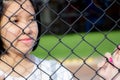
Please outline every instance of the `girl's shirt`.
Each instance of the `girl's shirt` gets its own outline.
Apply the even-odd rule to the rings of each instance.
[[[25,79],[30,80],[72,80],[73,77],[72,76],[70,72],[62,66],[56,62],[52,60],[43,60],[36,57],[32,55],[28,57],[30,58],[29,59],[35,63],[35,65],[32,72],[28,75],[23,78],[21,77],[17,77],[9,76],[9,74],[7,74],[0,70],[0,75],[4,75],[5,76],[5,80],[27,80]]]

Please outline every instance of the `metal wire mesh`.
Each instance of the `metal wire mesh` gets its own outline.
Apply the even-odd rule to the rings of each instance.
[[[41,26],[41,35],[38,40],[40,39],[40,42],[38,46],[36,51],[33,53],[37,56],[43,59],[41,63],[38,63],[41,64],[47,59],[51,59],[55,60],[59,62],[61,66],[68,70],[72,73],[72,78],[70,79],[79,80],[98,80],[98,76],[99,78],[100,76],[98,73],[99,69],[95,68],[98,61],[100,61],[98,57],[102,57],[105,58],[104,53],[108,51],[102,51],[101,47],[104,48],[108,48],[107,50],[112,52],[115,47],[119,44],[119,41],[114,40],[109,37],[113,32],[119,32],[120,26],[120,18],[119,20],[120,14],[120,2],[117,0],[43,0],[36,4],[39,5],[39,10],[35,15],[39,14],[42,16],[38,18],[42,19],[40,20],[42,21],[38,22]],[[98,37],[100,41],[95,44],[94,45],[95,40],[91,42],[89,38],[88,40],[89,33],[90,34],[92,33],[98,36],[102,36],[103,37]],[[22,34],[19,34],[19,35],[11,44],[12,48],[13,47],[20,52],[23,52],[17,48],[13,46],[14,41],[19,38]],[[29,22],[23,30],[19,26],[15,24],[18,28],[19,28],[25,33],[26,28],[33,22]],[[25,0],[22,4],[22,5],[16,0],[15,0],[22,8],[23,9],[30,14],[32,14],[21,6],[27,1]],[[1,30],[5,28],[3,27],[9,23],[9,22],[10,21],[0,28]],[[72,36],[70,37],[65,42],[67,36]],[[22,60],[14,66],[15,68]],[[47,74],[51,78],[54,73],[51,75]],[[69,46],[71,43],[75,45],[73,46]],[[109,46],[112,46],[111,50],[109,50]],[[26,78],[21,75],[25,80],[27,80],[27,78]],[[11,22],[10,17],[9,16],[4,16],[8,17]],[[51,40],[55,40],[54,44]],[[11,75],[12,71],[11,71],[8,76]],[[7,39],[5,37],[1,36],[2,38]],[[42,44],[47,42],[47,45]],[[58,47],[63,47],[62,50]],[[63,55],[61,60],[60,54],[61,55]],[[75,36],[78,38],[73,39],[74,37]],[[9,47],[6,51],[10,49],[11,47]],[[96,60],[95,55],[97,55],[97,59]],[[107,40],[107,45],[103,45],[106,43]],[[17,11],[12,15],[13,17],[14,15]],[[63,49],[67,50],[68,51],[64,51]],[[10,65],[5,62],[6,64],[10,66]],[[71,41],[69,42],[67,44],[67,41]],[[74,61],[75,58],[75,63],[71,63],[74,62]],[[20,75],[17,71],[16,73]],[[51,47],[49,49],[48,45],[49,46]],[[10,42],[9,40],[6,41]],[[34,64],[39,65],[35,63],[34,63]],[[67,65],[65,64],[70,63]],[[59,69],[60,68],[56,69],[59,70]],[[15,71],[14,68],[13,71]],[[91,39],[92,40],[93,36]]]

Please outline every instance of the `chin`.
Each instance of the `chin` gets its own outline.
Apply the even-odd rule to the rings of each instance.
[[[30,47],[28,47],[22,46],[24,47],[17,47],[17,49],[15,51],[19,52],[17,53],[25,54],[29,54],[32,50],[34,48]]]

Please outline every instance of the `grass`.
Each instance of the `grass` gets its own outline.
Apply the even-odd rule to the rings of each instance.
[[[106,52],[113,52],[113,51],[117,44],[119,44],[120,37],[119,36],[120,32],[118,31],[114,31],[110,32],[102,32],[104,33],[96,32],[92,32],[88,34],[84,33],[74,34],[69,34],[64,36],[62,35],[56,35],[58,36],[52,35],[46,35],[42,37],[41,38],[39,46],[36,51],[35,51],[32,53],[41,58],[45,58],[46,56],[50,56],[49,55],[58,59],[63,59],[69,56],[70,60],[72,58],[76,58],[80,57],[85,58],[89,56],[93,57],[100,56],[99,53],[102,54],[104,54]]]

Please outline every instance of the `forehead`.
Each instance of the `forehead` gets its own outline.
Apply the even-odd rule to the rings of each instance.
[[[4,12],[6,14],[12,15],[15,14],[25,11],[24,12],[31,14],[34,14],[34,10],[32,5],[30,1],[28,0],[5,0],[4,3],[5,6],[3,7],[5,7]]]

